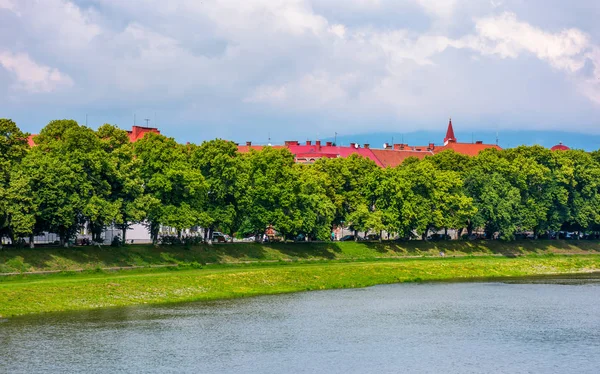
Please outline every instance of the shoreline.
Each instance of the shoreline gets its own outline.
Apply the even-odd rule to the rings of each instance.
[[[346,262],[331,261],[327,262],[236,265],[224,265],[212,267],[171,269],[167,268],[143,269],[128,271],[85,273],[69,273],[35,277],[22,276],[0,282],[0,315],[4,318],[20,315],[53,312],[97,309],[111,307],[225,299],[316,290],[366,287],[381,284],[412,282],[463,281],[501,281],[520,277],[581,275],[600,271],[600,255],[559,255],[541,256],[537,255],[512,258],[483,256],[477,257],[414,259],[405,259],[381,261]]]

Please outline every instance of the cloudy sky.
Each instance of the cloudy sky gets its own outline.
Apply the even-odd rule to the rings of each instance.
[[[594,0],[118,0],[0,0],[0,117],[13,118],[22,129],[35,133],[53,118],[72,118],[95,127],[106,122],[126,128],[132,125],[134,112],[139,125],[146,119],[180,141],[198,141],[215,137],[258,141],[325,137],[341,134],[387,131],[444,130],[449,116],[460,130],[509,129],[557,129],[600,134],[600,2]]]

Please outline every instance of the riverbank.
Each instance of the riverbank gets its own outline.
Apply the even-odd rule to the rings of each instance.
[[[439,257],[442,250],[447,257],[476,256],[513,256],[554,254],[558,255],[591,254],[600,254],[600,241],[583,241],[529,240],[513,242],[489,241],[476,241],[472,242],[456,241],[426,242],[420,241],[375,243],[371,242],[282,243],[267,244],[241,243],[194,246],[190,247],[174,246],[130,245],[118,248],[108,246],[100,247],[49,248],[15,249],[6,248],[0,251],[0,274],[7,273],[96,270],[114,268],[209,264],[231,264],[265,262],[366,261],[412,257]]]
[[[0,283],[0,315],[5,317],[17,315],[72,310],[82,310],[129,305],[166,303],[201,300],[210,300],[315,290],[362,287],[389,283],[450,280],[463,281],[476,279],[530,276],[534,275],[579,273],[600,271],[600,255],[572,255],[568,256],[552,255],[531,255],[517,258],[502,257],[422,258],[389,259],[384,261],[356,262],[290,263],[264,264],[215,265],[199,269],[181,268],[144,269],[126,272],[69,273],[41,276],[4,277]]]

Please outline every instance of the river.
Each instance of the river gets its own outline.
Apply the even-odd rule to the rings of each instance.
[[[121,308],[72,313],[57,313],[0,320],[0,373],[76,372],[97,373],[445,373],[600,373],[600,279],[596,276],[588,279],[568,278],[503,282],[397,284],[358,289],[320,291],[213,302]]]

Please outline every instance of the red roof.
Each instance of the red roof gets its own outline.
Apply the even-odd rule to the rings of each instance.
[[[375,155],[370,148],[359,148],[347,146],[340,146],[313,144],[300,144],[294,141],[287,141],[288,144],[283,146],[273,146],[273,148],[288,148],[292,154],[294,154],[296,158],[311,158],[315,159],[322,158],[327,158],[348,157],[352,154],[358,154],[375,162],[378,166],[382,167],[383,165]],[[238,146],[238,151],[242,153],[246,153],[253,149],[259,151],[265,146],[243,145]]]
[[[27,139],[29,147],[34,147],[36,145],[34,141],[34,138],[38,135],[36,134],[31,134],[33,135],[29,135]]]
[[[458,153],[470,156],[475,156],[485,149],[494,148],[500,150],[502,148],[494,144],[472,143],[462,143],[450,142],[443,146],[439,146],[435,147],[435,153],[438,153],[448,149],[451,149]]]
[[[424,151],[402,150],[394,150],[372,149],[373,154],[375,155],[382,165],[384,167],[395,167],[401,164],[406,158],[411,157],[416,157],[422,159],[429,155],[433,155],[433,151]]]
[[[446,136],[444,139],[444,144],[446,144],[450,142],[456,142],[456,139],[454,133],[451,119],[450,118],[447,131]]]
[[[555,151],[559,150],[562,151],[569,150],[571,149],[567,146],[563,145],[563,144],[561,141],[560,143],[556,145],[551,148],[551,151]]]
[[[146,133],[152,132],[153,133],[160,134],[160,132],[157,128],[147,127],[138,126],[134,126],[133,125],[132,130],[127,130],[128,135],[131,142],[134,142],[144,137]]]

